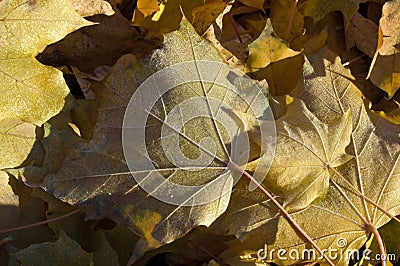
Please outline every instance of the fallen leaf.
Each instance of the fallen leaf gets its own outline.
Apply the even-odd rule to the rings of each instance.
[[[274,35],[274,32],[270,21],[268,20],[264,30],[258,38],[249,45],[249,56],[246,62],[248,71],[252,72],[253,77],[260,80],[265,78],[268,82],[270,92],[274,95],[281,95],[286,94],[296,87],[298,78],[304,61],[303,53],[290,49],[285,42]]]
[[[132,23],[136,24],[136,25],[142,21],[147,17],[160,10],[157,0],[138,0],[136,4],[136,8],[135,8],[132,20]]]
[[[393,220],[388,223],[380,228],[379,232],[381,236],[384,240],[386,252],[387,261],[387,265],[389,266],[393,263],[394,266],[398,260],[400,253],[400,246],[398,245],[400,234],[400,228],[397,221]],[[366,247],[368,250],[367,256],[364,256],[359,263],[356,264],[356,266],[374,266],[375,258],[379,258],[380,254],[379,247],[375,238],[371,237],[371,239],[367,242]]]
[[[344,151],[350,141],[351,125],[351,116],[350,112],[345,113],[341,119],[335,123],[328,125],[318,120],[304,105],[301,101],[296,100],[288,105],[287,114],[276,121],[277,129],[277,149],[275,154],[273,163],[264,183],[274,194],[284,199],[283,204],[288,211],[293,212],[305,208],[317,198],[325,196],[329,187],[329,180],[333,173],[328,166],[333,167],[338,167],[353,158]]]
[[[346,0],[341,1],[331,0],[310,0],[302,2],[299,6],[299,10],[305,18],[307,16],[312,18],[313,22],[316,23],[327,15],[333,11],[340,11],[343,15],[345,28],[347,28],[353,16],[358,8],[358,4],[352,1]]]
[[[400,125],[400,107],[398,107],[398,108],[389,112],[381,111],[374,111],[374,112],[391,122],[395,124],[396,124]]]
[[[264,15],[259,12],[255,12],[247,13],[240,16],[237,22],[250,32],[253,39],[254,40],[260,36],[260,35],[263,31],[265,27],[267,20]]]
[[[89,263],[93,263],[91,254],[83,250],[78,243],[68,237],[65,233],[61,231],[60,236],[56,242],[46,242],[32,245],[27,248],[18,251],[10,255],[17,259],[22,265],[34,265],[36,266],[49,264],[56,265],[79,265],[86,266],[91,264]]]
[[[249,46],[249,57],[246,63],[247,63],[249,70],[253,72],[266,67],[272,63],[286,58],[293,57],[301,53],[290,49],[285,42],[274,35],[274,31],[271,24],[269,19],[261,35],[253,42]]]
[[[184,14],[188,21],[192,22],[196,30],[200,30],[197,33],[202,34],[210,26],[212,21],[220,14],[217,12],[222,12],[227,4],[222,0],[194,0],[190,1],[178,0],[168,0],[160,4],[160,10],[140,22],[138,26],[147,30],[152,34],[159,33],[166,33],[177,30]],[[206,16],[200,19],[201,15]]]
[[[221,162],[215,161],[208,167],[198,170],[196,165],[188,164],[182,169],[174,165],[164,153],[164,149],[176,151],[174,147],[165,147],[159,134],[165,119],[169,117],[165,112],[171,112],[174,106],[201,93],[213,99],[220,99],[227,104],[232,103],[237,110],[246,113],[249,109],[240,97],[225,87],[215,85],[203,92],[199,82],[195,82],[190,85],[181,85],[164,95],[155,93],[155,97],[160,98],[151,110],[143,109],[126,113],[135,115],[127,118],[128,120],[146,117],[146,112],[151,113],[146,128],[146,145],[149,157],[157,168],[148,170],[146,163],[137,167],[146,167],[142,170],[129,169],[126,162],[143,158],[142,146],[135,144],[137,137],[133,138],[127,152],[122,150],[121,135],[125,110],[138,85],[154,71],[160,70],[182,62],[190,62],[195,59],[210,60],[217,62],[222,61],[218,51],[206,40],[198,36],[188,21],[183,20],[179,30],[167,35],[163,48],[156,51],[142,63],[132,55],[123,56],[102,81],[93,83],[92,89],[95,93],[98,106],[97,122],[95,126],[92,140],[88,143],[77,144],[68,154],[59,169],[54,173],[47,176],[41,186],[61,200],[77,206],[86,212],[88,219],[110,218],[119,223],[129,225],[142,237],[137,244],[131,260],[135,261],[147,250],[175,240],[193,228],[200,225],[208,226],[224,211],[228,203],[232,181],[229,173],[216,190],[209,189],[203,193],[216,193],[218,197],[203,205],[187,206],[181,204],[177,206],[162,202],[142,189],[133,178],[146,173],[158,172],[185,186],[207,183],[223,173],[225,168]],[[227,160],[224,147],[232,144],[227,131],[239,133],[246,129],[242,122],[236,126],[232,111],[227,110],[225,118],[229,120],[229,127],[221,132],[222,140],[219,139],[211,119],[201,116],[189,121],[182,130],[185,136],[193,141],[183,140],[181,149],[189,157],[197,157],[199,151],[198,144],[205,137],[214,139],[217,146],[216,155]],[[244,81],[249,81],[234,74],[216,71],[213,75],[222,75],[229,84],[233,84],[247,93],[251,94],[250,85],[246,85]],[[185,78],[181,72],[171,72],[168,80],[180,80]],[[196,107],[191,106],[189,113],[207,110],[206,106]],[[158,188],[154,193],[169,195],[169,192]],[[131,131],[136,127],[125,126]],[[185,71],[195,71],[189,67]],[[192,200],[197,200],[197,193]],[[145,174],[146,179],[152,176]],[[175,141],[167,141],[168,145]]]
[[[24,185],[21,181],[17,181],[13,176],[0,171],[1,182],[0,191],[0,197],[1,203],[0,207],[1,225],[1,230],[11,229],[16,227],[29,225],[33,223],[40,222],[44,219],[46,210],[45,207],[45,202],[41,199],[37,198],[32,195],[32,189]],[[51,241],[55,240],[53,232],[45,225],[40,225],[20,231],[15,231],[2,234],[1,238],[11,238],[12,240],[7,243],[9,250],[22,249],[32,244],[42,242]]]
[[[247,6],[253,7],[262,11],[265,12],[264,9],[264,4],[265,0],[239,0],[241,3]]]
[[[315,199],[307,208],[292,212],[291,216],[318,245],[322,249],[335,249],[344,253],[348,250],[361,248],[370,235],[365,226],[379,228],[390,221],[390,217],[381,210],[396,216],[400,213],[400,204],[398,198],[399,188],[400,128],[369,111],[365,106],[358,88],[353,85],[351,73],[342,66],[339,59],[324,49],[321,53],[309,56],[304,68],[304,79],[300,79],[300,86],[294,95],[305,102],[308,109],[323,122],[330,124],[346,115],[350,108],[352,128],[350,136],[343,135],[341,142],[350,143],[345,152],[355,158],[334,167],[328,167],[332,173],[329,179],[329,189],[324,197]],[[248,193],[245,189],[245,184],[238,183],[234,189],[228,210],[214,224],[216,232],[235,235],[243,242],[242,255],[250,256],[248,261],[257,260],[257,250],[267,247],[269,251],[283,249],[288,253],[294,250],[300,255],[309,245],[280,214],[274,205],[260,193]],[[307,261],[319,261],[318,257],[304,258],[293,256],[283,260],[272,253],[268,253],[266,260],[286,265]],[[344,265],[348,263],[347,258],[338,256],[336,259],[332,258],[336,265]],[[287,195],[283,198],[277,194],[277,200],[285,202]],[[296,156],[297,150],[293,149],[292,156]],[[316,154],[318,149],[311,148]],[[278,141],[278,147],[284,143]],[[368,200],[359,195],[364,195]]]
[[[360,13],[356,12],[351,20],[351,22],[346,32],[346,42],[347,50],[355,46],[361,51],[371,58],[373,58],[377,47],[378,41],[378,28],[376,24],[370,20],[363,17]]]
[[[91,1],[83,0],[68,0],[71,4],[72,6],[79,15],[83,17],[87,17],[95,15],[103,14],[109,16],[113,15],[115,13],[113,10],[111,5],[107,2],[103,0],[89,0]]]
[[[209,1],[207,2],[203,5],[196,7],[192,9],[192,24],[198,34],[203,35],[210,26],[216,19],[224,10],[226,6],[227,5],[225,1],[221,0],[212,0],[214,1]]]
[[[26,123],[14,118],[9,118],[0,121],[0,159],[1,157],[0,165],[0,169],[11,168],[20,166],[27,158],[36,140],[36,126]]]
[[[382,11],[383,15],[379,24],[379,35],[378,48],[375,54],[369,71],[368,78],[377,86],[388,93],[389,98],[391,99],[400,86],[400,54],[399,50],[400,40],[400,26],[398,22],[400,17],[400,13],[399,9],[400,5],[400,0],[393,0],[385,3]]]
[[[292,0],[280,0],[276,1],[271,1],[270,6],[270,11],[271,23],[273,27],[275,32],[280,38],[289,42],[292,48],[296,48],[296,50],[301,50],[304,43],[304,19],[302,14],[298,11],[297,6],[294,10],[293,17],[292,19],[292,12],[294,1]],[[288,31],[290,26],[290,33]]]
[[[87,73],[93,73],[96,67],[103,65],[111,66],[123,55],[127,53],[135,53],[144,56],[159,46],[161,40],[156,37],[146,37],[142,35],[132,26],[130,21],[125,18],[118,12],[111,16],[99,16],[91,17],[91,20],[99,24],[81,29],[67,36],[61,41],[47,47],[42,53],[38,55],[38,60],[43,63],[57,67],[65,65],[72,65]]]
[[[60,111],[64,104],[64,99],[69,91],[61,72],[51,67],[45,66],[36,61],[34,57],[47,45],[60,40],[67,34],[84,26],[93,25],[77,14],[69,4],[62,0],[41,1],[30,1],[26,2],[20,0],[16,1],[0,1],[0,45],[2,51],[0,57],[0,90],[3,97],[0,103],[0,119],[8,118],[14,118],[40,126],[46,121]]]
[[[0,203],[1,201],[0,210],[0,228],[5,229],[12,228],[17,223],[19,216],[19,212],[18,207],[19,203],[18,196],[13,193],[12,187],[8,184],[9,180],[8,174],[4,171],[0,171]]]

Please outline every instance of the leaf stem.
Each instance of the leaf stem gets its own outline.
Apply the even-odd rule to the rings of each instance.
[[[329,265],[334,266],[336,266],[335,265],[318,246],[306,232],[298,225],[290,215],[284,208],[258,181],[251,175],[247,172],[243,170],[240,166],[232,162],[229,164],[231,168],[232,169],[240,172],[258,187],[271,201],[278,208],[281,213],[296,231],[302,235],[323,257]]]
[[[292,7],[289,23],[286,34],[285,41],[288,42],[289,42],[289,37],[292,27],[295,15],[295,11],[297,7],[298,0],[295,0]]]
[[[243,44],[243,40],[242,40],[238,29],[236,25],[236,21],[235,23],[233,16],[231,12],[229,12],[228,15],[230,21],[234,30],[236,35],[238,38],[241,44],[242,42]]]
[[[18,231],[27,229],[42,225],[61,220],[68,217],[78,213],[81,211],[77,209],[73,211],[72,211],[57,217],[39,222],[23,226],[13,228],[2,230],[0,230],[0,234],[3,234]]]
[[[377,229],[372,223],[369,223],[365,225],[365,229],[373,234],[378,244],[379,248],[381,264],[382,266],[386,266],[386,252],[382,237]]]

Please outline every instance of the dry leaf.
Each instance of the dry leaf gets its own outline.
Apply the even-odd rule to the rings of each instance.
[[[400,4],[400,0],[394,0],[385,3],[383,7],[383,16],[380,21],[379,26],[379,39],[378,48],[371,64],[368,76],[371,81],[377,86],[388,93],[389,98],[391,99],[400,86],[400,54],[399,50],[400,40],[400,10],[399,12]]]

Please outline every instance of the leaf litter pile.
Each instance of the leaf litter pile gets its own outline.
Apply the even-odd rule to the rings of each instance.
[[[400,1],[314,0],[237,0],[233,1],[211,0],[109,0],[0,0],[0,88],[2,96],[0,108],[0,265],[367,265],[396,265],[400,259],[400,93]],[[263,108],[272,110],[276,129],[275,149],[264,149],[260,136],[263,126],[255,121],[259,119],[222,87],[198,82],[180,85],[167,93],[153,96],[159,99],[147,113],[144,144],[155,171],[186,187],[211,182],[228,169],[243,176],[235,183],[231,181],[204,193],[221,195],[203,204],[173,204],[163,202],[144,190],[134,177],[142,173],[133,171],[125,158],[122,138],[125,111],[134,92],[153,74],[176,64],[207,59],[246,72],[268,100]],[[174,108],[195,95],[209,102],[216,98],[223,102],[217,111],[202,109],[181,110],[181,116],[197,116],[178,129],[178,150],[189,159],[187,165],[176,167],[161,135]],[[249,137],[248,160],[240,165],[233,163],[228,152],[234,144],[223,126],[238,123],[237,132],[245,132]],[[190,163],[203,155],[200,151],[216,155],[208,167],[195,169]],[[258,167],[274,157],[260,179],[253,177]],[[247,90],[242,77],[234,77],[232,82],[239,92]],[[214,148],[204,146],[205,138],[214,141]],[[300,256],[313,251],[315,256]],[[218,112],[229,114],[218,118]]]

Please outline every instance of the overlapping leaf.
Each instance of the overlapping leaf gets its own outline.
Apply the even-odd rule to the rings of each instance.
[[[8,118],[0,121],[0,158],[2,158],[0,162],[0,169],[11,168],[19,166],[24,162],[31,150],[36,140],[35,126],[31,124],[23,122],[17,119]]]
[[[332,172],[328,167],[337,167],[352,159],[350,155],[346,154],[345,149],[350,142],[351,124],[351,117],[350,112],[345,113],[341,119],[335,123],[328,125],[320,121],[305,107],[303,103],[296,101],[288,106],[287,114],[276,121],[278,134],[277,139],[278,144],[274,162],[272,165],[265,182],[266,186],[284,199],[284,205],[286,209],[292,212],[306,207],[317,198],[325,196],[329,187],[329,182]]]
[[[249,46],[249,56],[246,62],[249,71],[253,72],[252,76],[258,79],[267,79],[270,91],[275,95],[282,95],[290,91],[295,88],[304,60],[303,54],[288,47],[284,41],[275,35],[270,20],[268,20],[264,29],[260,36],[253,42]]]
[[[143,237],[136,247],[134,259],[141,255],[146,249],[157,247],[162,244],[170,242],[181,236],[194,227],[200,225],[210,225],[227,207],[230,194],[222,191],[229,191],[232,182],[229,178],[222,187],[218,187],[221,197],[206,204],[197,206],[176,206],[164,203],[152,197],[137,184],[132,175],[137,175],[144,171],[130,173],[123,154],[121,139],[122,122],[128,102],[140,82],[147,78],[150,73],[146,66],[131,55],[126,55],[120,59],[103,81],[94,84],[92,88],[95,92],[98,106],[97,121],[92,139],[89,143],[77,145],[68,155],[56,173],[47,176],[42,186],[57,197],[71,204],[79,205],[87,214],[88,218],[93,219],[108,217],[120,223],[134,227]],[[196,170],[196,165],[187,165],[186,169],[181,169],[170,162],[164,153],[160,131],[167,113],[178,103],[202,93],[201,84],[195,82],[188,85],[182,85],[164,95],[154,95],[158,100],[151,111],[146,131],[146,142],[148,153],[158,172],[177,183],[187,185],[207,183],[225,171],[225,167],[218,161],[203,169]],[[198,59],[221,61],[218,51],[198,35],[187,21],[183,21],[179,30],[168,35],[163,48],[155,51],[149,59],[148,67],[155,71],[177,63]],[[216,155],[228,162],[223,146],[228,144],[231,140],[225,138],[226,134],[221,128],[224,143],[220,143],[211,118],[200,117],[190,121],[181,130],[184,137],[193,140],[189,141],[183,139],[181,149],[190,158],[198,156],[201,139],[207,137],[215,140],[217,147]],[[228,89],[211,84],[207,90],[211,97],[236,103],[234,107],[240,110],[241,105]],[[183,79],[180,74],[171,72],[171,77]]]
[[[391,220],[380,208],[395,216],[400,212],[399,192],[400,128],[367,110],[357,88],[351,82],[353,77],[341,64],[337,57],[325,50],[323,54],[319,54],[309,57],[304,69],[304,79],[300,84],[296,96],[303,100],[310,111],[325,123],[331,124],[347,115],[350,108],[352,115],[352,134],[335,135],[341,140],[337,143],[350,143],[345,152],[355,157],[338,165],[327,165],[330,171],[329,186],[326,196],[315,200],[307,208],[291,213],[292,218],[300,224],[305,232],[323,249],[336,249],[344,252],[348,249],[359,249],[367,239],[370,233],[366,231],[368,226],[378,228]],[[254,249],[253,258],[257,258],[256,251],[267,245],[269,250],[283,248],[288,252],[295,248],[300,253],[309,246],[279,213],[275,207],[260,194],[250,194],[239,187],[232,195],[231,205],[216,225],[216,229],[220,232],[237,235],[243,241],[244,249]],[[292,144],[285,139],[281,139],[277,146],[288,150],[292,149],[292,156],[297,156],[297,147],[308,147],[299,143]],[[281,182],[293,182],[298,173],[302,173],[303,168],[294,168],[290,177],[290,167],[284,174],[288,177]],[[294,257],[283,260],[273,256],[269,260],[276,261],[282,265],[287,265],[300,261],[302,257]],[[336,261],[337,265],[345,265],[347,258],[338,256]],[[296,111],[304,114],[304,109],[298,108],[285,116],[296,116]],[[310,149],[314,154],[320,152],[317,145]],[[281,127],[277,134],[287,133],[287,129]],[[284,195],[284,199],[277,195],[279,200],[285,201],[291,195]],[[344,238],[346,246],[340,246]],[[303,129],[299,124],[298,132]],[[368,200],[360,196],[362,193]],[[243,224],[243,217],[247,217]],[[308,259],[313,261],[316,257]],[[277,149],[277,155],[281,154]],[[283,145],[286,141],[288,146]],[[273,166],[271,172],[275,171]]]
[[[20,250],[12,255],[14,257],[23,265],[42,265],[46,264],[59,265],[88,265],[92,264],[97,265],[118,265],[118,257],[104,239],[101,239],[99,243],[100,247],[99,249],[92,253],[87,252],[81,248],[80,244],[68,237],[65,233],[61,231],[59,239],[55,242],[48,242],[32,245],[25,249]]]
[[[352,17],[358,8],[358,4],[353,1],[345,0],[344,1],[326,0],[321,1],[315,0],[305,1],[299,5],[299,9],[303,16],[307,16],[312,18],[315,24],[316,23],[323,18],[330,12],[335,11],[339,11],[343,14],[344,18],[345,27],[348,26]]]
[[[369,77],[374,84],[388,93],[390,99],[400,86],[400,51],[399,53],[400,45],[400,28],[399,24],[400,12],[399,10],[400,6],[400,1],[396,0],[397,1],[390,1],[385,4],[382,11],[383,15],[380,21],[379,42],[377,50],[370,68]]]
[[[38,125],[42,124],[61,110],[64,104],[64,99],[68,93],[68,89],[60,71],[40,64],[34,58],[45,46],[61,39],[67,34],[81,27],[91,24],[78,15],[68,3],[62,0],[40,1],[4,1],[0,2],[0,89],[2,96],[0,103],[0,120],[9,117]]]

